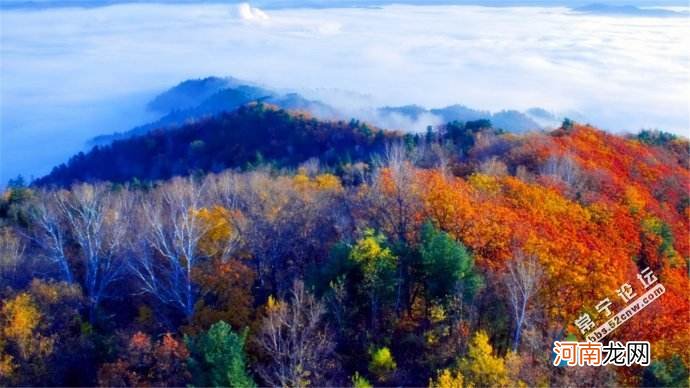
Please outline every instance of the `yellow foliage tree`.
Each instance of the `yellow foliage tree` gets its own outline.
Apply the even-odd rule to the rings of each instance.
[[[41,315],[32,297],[27,293],[22,293],[7,302],[2,308],[2,317],[3,324],[2,333],[4,338],[15,343],[21,351],[23,357],[27,357],[30,353],[33,336],[41,317]]]
[[[29,293],[21,293],[4,303],[0,312],[0,385],[10,381],[10,385],[21,384],[21,380],[13,381],[14,377],[22,379],[21,372],[15,373],[22,363],[29,362],[34,365],[33,369],[45,371],[42,367],[42,358],[52,353],[54,340],[49,337],[43,336],[37,331],[42,320],[42,315],[35,301]]]
[[[463,375],[459,371],[454,372],[449,369],[445,369],[438,372],[436,380],[430,379],[429,388],[471,388],[474,386],[469,383],[465,383]]]
[[[342,184],[339,178],[332,174],[326,173],[317,175],[310,179],[305,170],[301,169],[293,178],[293,185],[299,190],[308,190],[325,191],[338,192],[343,190]]]
[[[373,386],[367,379],[362,376],[357,372],[355,372],[355,374],[351,377],[352,387],[355,388],[373,388]]]
[[[15,367],[12,356],[4,353],[4,344],[0,340],[0,381],[2,381],[10,378],[14,372]]]
[[[378,234],[371,229],[367,229],[361,239],[360,238],[350,252],[350,260],[356,263],[360,266],[364,280],[363,285],[370,299],[371,317],[372,328],[377,328],[379,313],[390,298],[395,288],[395,272],[398,263],[398,259],[389,248],[385,246],[386,239],[382,234]]]
[[[338,191],[342,190],[342,185],[340,179],[336,176],[332,174],[321,174],[313,178],[317,188],[324,190]]]
[[[203,255],[210,257],[227,255],[232,247],[237,245],[239,240],[239,236],[235,227],[232,222],[241,218],[241,214],[237,211],[233,211],[217,205],[212,207],[199,209],[195,212],[195,216],[199,219],[204,227],[205,232],[199,243],[199,249]]]
[[[493,349],[489,342],[489,338],[485,332],[479,331],[474,336],[469,346],[467,357],[458,362],[460,371],[465,378],[468,385],[487,387],[506,386],[510,385],[508,374],[504,359],[493,354]]]
[[[373,351],[371,356],[372,358],[369,364],[369,370],[379,381],[384,382],[388,380],[395,371],[397,367],[397,365],[388,347],[383,347]]]

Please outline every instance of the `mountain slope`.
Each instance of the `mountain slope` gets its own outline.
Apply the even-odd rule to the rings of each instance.
[[[89,141],[88,145],[105,145],[113,141],[143,135],[155,129],[169,129],[213,116],[222,112],[231,112],[250,102],[263,101],[284,109],[305,112],[315,115],[321,118],[333,118],[338,117],[335,109],[318,101],[309,100],[296,93],[282,94],[232,78],[207,77],[203,79],[189,80],[185,81],[155,97],[147,106],[148,109],[165,115],[156,121],[138,126],[125,132],[102,135],[95,137]]]
[[[190,123],[178,128],[155,130],[144,135],[116,141],[106,146],[96,146],[87,154],[79,153],[67,163],[54,168],[50,174],[36,181],[37,185],[68,185],[75,181],[107,181],[122,182],[137,178],[147,180],[166,179],[176,175],[186,175],[196,171],[215,172],[230,168],[242,168],[252,164],[273,163],[281,167],[293,167],[311,158],[317,158],[326,165],[334,165],[351,161],[369,160],[373,155],[382,153],[387,142],[400,137],[398,133],[381,131],[359,122],[329,122],[319,121],[302,114],[292,114],[272,106],[253,102],[231,113],[224,112],[216,116]]]
[[[186,80],[158,95],[147,105],[147,109],[164,114],[177,110],[182,110],[194,108],[216,93],[224,89],[233,88],[246,84],[232,77],[223,78],[217,77],[208,77],[201,79],[194,79]]]

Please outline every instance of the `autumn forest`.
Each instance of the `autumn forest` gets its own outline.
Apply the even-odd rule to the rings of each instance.
[[[568,119],[554,130],[512,133],[493,128],[490,120],[454,121],[415,134],[382,129],[361,121],[327,121],[259,102],[172,129],[161,129],[92,148],[33,182],[12,180],[0,199],[0,385],[5,386],[398,386],[462,387],[575,386],[687,386],[689,365],[690,151],[687,138],[651,130],[629,135],[612,134]],[[612,311],[625,307],[616,290],[628,282],[640,296],[644,291],[636,276],[649,268],[667,292],[608,336],[606,341],[650,341],[652,361],[648,366],[554,367],[553,341],[586,340],[575,321],[587,313],[598,325],[607,321],[597,303],[609,297]]]

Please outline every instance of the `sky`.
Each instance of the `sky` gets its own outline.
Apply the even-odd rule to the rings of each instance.
[[[659,18],[582,15],[563,7],[512,7],[391,5],[368,8],[262,8],[247,4],[126,4],[91,8],[1,9],[0,84],[0,183],[19,174],[40,176],[84,146],[84,142],[95,135],[125,130],[155,118],[143,109],[145,102],[155,94],[186,79],[215,75],[236,77],[286,91],[296,91],[354,111],[365,106],[416,104],[434,108],[457,103],[484,110],[544,108],[552,112],[581,114],[593,124],[612,131],[659,128],[687,135],[689,124],[690,56],[690,28],[686,17]]]
[[[593,3],[611,5],[658,6],[672,5],[683,6],[688,5],[686,0],[252,0],[251,4],[257,7],[273,9],[282,8],[305,8],[324,7],[328,8],[348,6],[376,6],[394,4],[439,5],[439,4],[452,5],[516,6],[560,6],[575,7]],[[145,3],[215,3],[234,4],[246,2],[242,0],[169,0],[165,1],[159,0],[1,0],[0,6],[16,7],[39,6],[39,7],[52,6],[78,5],[83,6],[100,6],[104,4]]]

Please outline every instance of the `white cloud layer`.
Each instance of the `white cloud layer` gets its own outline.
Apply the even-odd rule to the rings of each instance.
[[[505,108],[524,109],[537,105],[551,111],[578,111],[596,124],[611,130],[657,127],[687,134],[690,73],[690,30],[686,18],[651,18],[575,15],[566,8],[449,6],[389,6],[378,8],[260,10],[249,5],[183,5],[131,4],[88,9],[2,10],[1,78],[2,123],[0,183],[19,173],[42,174],[82,146],[84,140],[96,134],[127,129],[145,119],[140,102],[152,93],[186,79],[215,75],[227,75],[322,97],[332,95],[335,103],[350,110],[361,104],[391,105],[417,103],[431,108],[457,103],[479,109],[498,110]]]
[[[265,12],[258,8],[253,7],[248,3],[241,3],[236,6],[238,16],[243,20],[252,21],[265,21],[269,19],[268,15]]]

